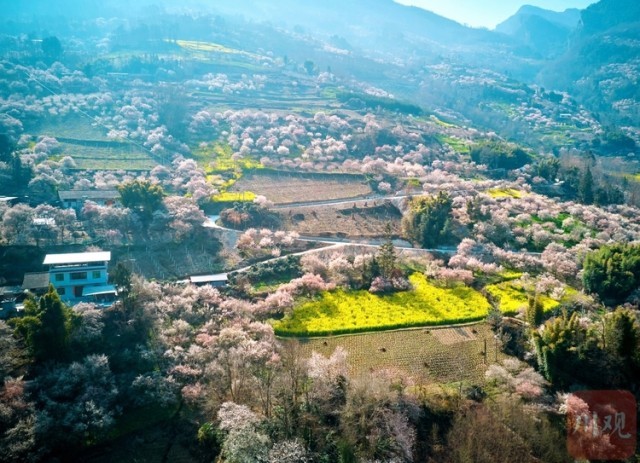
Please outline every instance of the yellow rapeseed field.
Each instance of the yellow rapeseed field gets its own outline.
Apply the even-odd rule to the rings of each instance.
[[[315,300],[300,302],[291,315],[273,324],[277,334],[285,336],[313,336],[370,331],[419,326],[454,324],[482,320],[487,314],[491,304],[478,291],[463,285],[450,288],[439,287],[428,281],[424,275],[415,272],[410,278],[414,290],[381,295],[373,294],[365,290],[349,291],[341,289],[323,293]]]

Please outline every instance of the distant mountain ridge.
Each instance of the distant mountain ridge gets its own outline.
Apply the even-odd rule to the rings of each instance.
[[[178,3],[174,0],[141,0],[134,3],[123,0],[56,0],[55,6],[49,0],[30,0],[27,4],[13,1],[7,12],[13,17],[38,17],[40,24],[67,11],[75,18],[82,19],[113,16],[135,18],[144,23],[147,19],[164,11],[189,13],[189,11],[207,12],[212,14],[237,16],[260,23],[264,23],[283,28],[300,36],[312,35],[326,41],[335,38],[370,56],[386,59],[403,58],[415,58],[435,62],[453,54],[461,61],[472,64],[477,62],[498,67],[504,62],[497,57],[517,55],[522,52],[528,56],[528,50],[523,51],[509,37],[484,29],[471,28],[426,10],[396,3],[392,0],[329,0],[321,1],[279,0],[184,0]],[[510,62],[508,72],[518,76],[518,66]]]
[[[314,61],[320,66],[326,61],[336,61],[332,70],[348,73],[358,59],[370,82],[393,82],[392,93],[406,89],[409,96],[413,90],[404,69],[422,69],[427,66],[453,63],[465,69],[489,70],[529,84],[536,83],[551,89],[570,91],[593,110],[632,122],[640,121],[640,87],[635,76],[640,74],[640,0],[602,0],[581,11],[573,8],[559,13],[526,4],[493,31],[471,28],[426,10],[396,3],[392,0],[201,0],[87,0],[4,0],[1,24],[7,30],[16,31],[21,20],[35,37],[58,34],[71,36],[82,26],[90,29],[96,18],[122,18],[122,28],[144,27],[177,14],[244,18],[256,25],[246,37],[235,37],[232,30],[216,36],[216,40],[254,50],[262,49],[283,54],[296,52],[298,61]],[[166,30],[196,40],[209,40],[215,33],[206,26],[196,31],[175,31],[168,25]],[[350,53],[326,60],[321,53],[333,53],[332,48]],[[261,35],[257,32],[262,25],[268,31]],[[77,21],[59,21],[63,15]],[[61,30],[59,24],[66,24],[67,30]]]
[[[640,88],[637,84],[637,77],[640,73],[640,3],[636,0],[601,0],[582,11],[580,23],[571,37],[569,46],[566,52],[556,60],[547,63],[541,72],[538,80],[543,85],[569,91],[575,95],[591,109],[606,117],[610,122],[636,124],[640,121]]]
[[[640,2],[637,0],[602,0],[597,3],[591,5],[582,12],[580,34],[584,36],[606,31],[621,25],[630,24],[636,22],[640,22]]]
[[[395,35],[417,35],[438,43],[471,44],[480,41],[505,41],[489,31],[470,28],[452,20],[420,8],[401,5],[389,0],[326,0],[322,2],[302,2],[298,0],[248,0],[241,2],[234,0],[221,0],[214,3],[216,9],[226,12],[241,14],[252,19],[273,22],[282,21],[292,25],[300,25],[306,29],[341,35],[349,35],[348,40],[369,39],[386,32],[395,32],[386,41],[392,40]]]
[[[495,31],[510,35],[517,35],[523,25],[532,17],[540,18],[559,27],[571,30],[575,29],[579,24],[581,17],[581,10],[573,8],[560,12],[553,11],[530,5],[524,5],[519,9],[517,13],[496,26]]]
[[[562,12],[556,12],[529,5],[523,5],[516,14],[496,26],[495,31],[512,37],[544,58],[550,58],[561,55],[567,48],[569,38],[580,22],[581,11],[577,9],[568,9]]]

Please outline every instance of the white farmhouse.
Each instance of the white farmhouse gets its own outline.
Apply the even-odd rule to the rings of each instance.
[[[86,201],[92,201],[101,206],[113,206],[119,203],[120,193],[116,190],[62,190],[57,193],[64,209],[74,209],[78,214],[82,209]]]
[[[113,298],[116,292],[115,287],[108,284],[108,265],[111,258],[111,252],[87,252],[83,253],[51,254],[45,256],[44,265],[49,266],[49,281],[56,289],[62,300],[69,302],[76,302],[86,300],[99,300],[103,298]]]

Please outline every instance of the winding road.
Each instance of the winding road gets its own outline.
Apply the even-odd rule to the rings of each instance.
[[[247,266],[229,271],[228,273],[245,272],[255,265],[275,262],[286,258],[290,256],[301,256],[309,254],[347,247],[360,247],[379,248],[384,241],[383,239],[360,240],[344,238],[323,237],[304,235],[300,235],[298,240],[308,242],[326,244],[327,246],[316,248],[272,258]],[[346,200],[316,201],[303,202],[274,206],[270,209],[278,210],[293,208],[326,206],[359,203],[374,201],[387,201],[400,200],[409,197],[409,195],[395,195],[393,196],[373,196],[353,198]],[[435,252],[449,254],[455,254],[457,247],[442,247],[430,249],[415,248],[411,246],[405,240],[394,240],[395,249],[414,251],[420,253],[431,253]],[[213,215],[208,217],[207,221],[202,226],[215,229],[238,236],[244,231],[229,228],[222,226],[217,223],[219,215]]]
[[[354,239],[300,235],[298,241],[326,244],[327,246],[272,258],[237,269],[231,270],[226,273],[245,272],[255,265],[275,262],[291,256],[299,256],[346,247],[360,247],[379,248],[384,241],[383,239],[360,240]],[[337,200],[323,201],[312,201],[275,205],[270,209],[279,210],[294,208],[300,208],[338,205],[369,202],[401,200],[412,196],[399,194],[388,196],[371,196]],[[445,246],[426,249],[412,247],[402,240],[394,240],[395,247],[400,250],[409,250],[420,253],[438,253],[454,255],[458,248]],[[207,220],[203,225],[204,227],[216,229],[226,233],[233,234],[235,238],[244,231],[228,228],[217,224],[218,215],[208,216]],[[521,251],[520,253],[537,256],[542,254],[538,252]]]

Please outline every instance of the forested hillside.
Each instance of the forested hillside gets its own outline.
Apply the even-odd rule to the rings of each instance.
[[[636,2],[602,0],[581,11],[554,12],[526,6],[494,31],[471,28],[427,11],[386,0],[294,1],[36,1],[4,2],[0,24],[0,461],[12,462],[418,463],[636,461],[634,419],[640,374],[640,141],[637,86],[639,8]]]

